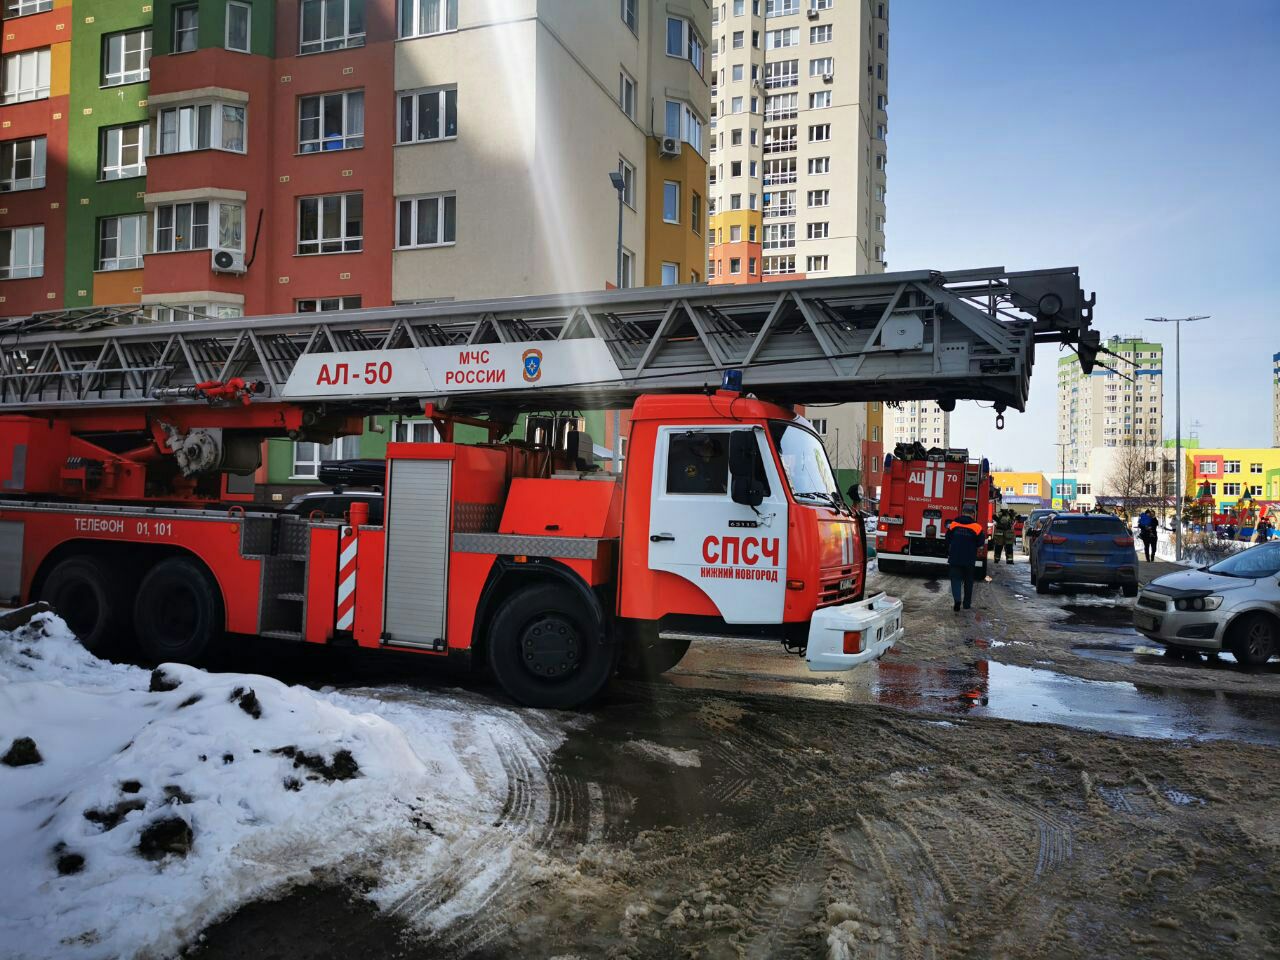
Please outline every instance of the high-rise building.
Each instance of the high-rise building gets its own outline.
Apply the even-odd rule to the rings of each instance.
[[[654,0],[571,3],[560,0],[198,0],[0,0],[4,16],[0,74],[0,317],[110,305],[149,321],[375,307],[408,302],[602,289],[618,280],[626,286],[703,280],[710,207],[707,185],[709,7]],[[318,457],[368,451],[377,436],[332,448],[303,444],[270,472],[273,484],[313,476]]]
[[[1273,357],[1273,438],[1272,443],[1273,447],[1280,447],[1280,353],[1275,353]]]
[[[950,444],[950,414],[944,411],[933,401],[906,401],[890,412],[893,420],[892,427],[891,446],[900,443],[919,442],[927,448],[937,447],[946,449]]]
[[[1090,469],[1090,452],[1095,448],[1160,445],[1162,438],[1163,378],[1163,345],[1137,337],[1116,337],[1106,340],[1105,347],[1120,358],[1104,356],[1100,359],[1108,366],[1096,365],[1091,374],[1084,374],[1075,356],[1060,358],[1058,362],[1058,410],[1057,441],[1065,445],[1065,471],[1077,472]]]
[[[884,270],[888,43],[888,3],[826,0],[726,0],[713,7],[711,95],[713,120],[709,154],[712,208],[708,277],[718,283],[759,282],[769,279],[878,272]]]

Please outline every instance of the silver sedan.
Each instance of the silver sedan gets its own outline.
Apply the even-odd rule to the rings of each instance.
[[[1205,568],[1184,571],[1159,577],[1141,589],[1134,608],[1134,624],[1139,633],[1175,651],[1231,652],[1245,666],[1261,666],[1280,651],[1280,541],[1247,549]]]

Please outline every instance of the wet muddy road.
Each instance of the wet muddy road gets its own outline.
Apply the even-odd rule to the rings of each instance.
[[[1124,626],[1120,596],[1024,594],[1025,568],[997,569],[969,614],[955,615],[927,579],[894,578],[884,585],[907,600],[908,642],[874,668],[845,675],[813,675],[776,651],[729,644],[696,646],[681,665],[656,683],[619,682],[606,701],[585,715],[528,712],[559,744],[524,752],[507,765],[507,804],[484,850],[458,849],[455,868],[415,896],[373,908],[361,894],[377,876],[317,877],[315,887],[247,909],[207,932],[199,955],[207,957],[698,957],[969,958],[1274,956],[1280,937],[1280,723],[1274,673],[1243,674],[1230,663],[1168,663]],[[381,691],[409,703],[440,689],[425,681]],[[465,694],[487,702],[486,688]]]

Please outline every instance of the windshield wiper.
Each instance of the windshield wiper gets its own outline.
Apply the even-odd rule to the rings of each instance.
[[[795,497],[810,497],[819,499],[826,503],[838,516],[842,513],[837,502],[830,493],[815,491],[808,492],[799,492],[795,493]]]

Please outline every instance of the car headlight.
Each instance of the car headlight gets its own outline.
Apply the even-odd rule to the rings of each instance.
[[[1217,609],[1221,606],[1223,598],[1219,596],[1180,599],[1175,600],[1175,609],[1179,611],[1212,611]]]

